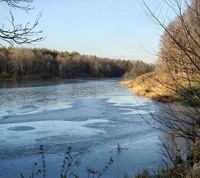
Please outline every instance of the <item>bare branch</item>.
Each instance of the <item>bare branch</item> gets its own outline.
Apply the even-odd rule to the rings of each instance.
[[[10,17],[8,20],[10,23],[11,27],[7,29],[6,29],[4,25],[3,24],[1,29],[0,27],[0,40],[4,41],[10,44],[10,45],[17,44],[19,45],[24,44],[30,44],[36,42],[38,42],[44,39],[43,37],[39,37],[39,33],[40,35],[42,32],[42,30],[36,30],[37,25],[38,26],[42,13],[38,13],[37,18],[36,16],[35,22],[31,25],[28,21],[25,25],[19,24],[17,24],[16,25],[14,16],[10,10]],[[0,2],[4,2],[8,4],[7,5],[13,8],[18,8],[27,12],[33,8],[29,6],[32,2],[32,0],[0,0]]]
[[[13,8],[18,8],[23,10],[27,12],[32,9],[34,9],[29,5],[34,1],[32,0],[0,0],[0,2],[4,2],[8,4],[7,5]]]
[[[42,13],[40,13],[38,14],[34,23],[32,26],[28,23],[24,26],[21,25],[23,24],[15,24],[15,20],[11,12],[10,13],[11,18],[9,21],[12,27],[12,29],[4,30],[4,28],[2,29],[0,29],[0,38],[4,41],[5,41],[11,45],[12,45],[15,43],[20,45],[21,44],[29,44],[34,42],[38,42],[44,39],[43,37],[37,37],[39,36],[37,35],[42,33],[42,29],[41,31],[34,31],[39,22],[39,21],[41,17]]]

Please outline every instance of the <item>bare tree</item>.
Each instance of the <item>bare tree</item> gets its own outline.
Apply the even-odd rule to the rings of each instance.
[[[36,30],[36,28],[38,25],[41,15],[41,13],[38,14],[36,18],[34,23],[31,25],[28,21],[25,25],[21,24],[16,24],[14,16],[12,12],[10,10],[10,18],[8,19],[10,23],[10,27],[6,28],[4,24],[2,24],[2,26],[0,29],[0,40],[10,44],[10,45],[17,44],[21,45],[22,44],[30,44],[34,42],[38,42],[44,39],[43,37],[39,37],[38,35],[42,33],[42,30]],[[32,8],[31,6],[32,0],[0,0],[0,3],[6,3],[9,7],[14,8],[20,9],[28,13]],[[2,46],[1,42],[0,45]]]
[[[163,0],[161,4],[154,10],[151,10],[147,4],[143,0],[143,5],[148,16],[162,29],[163,33],[160,43],[160,52],[158,55],[159,64],[157,65],[158,71],[157,75],[154,80],[172,92],[177,102],[181,102],[188,105],[190,107],[185,107],[170,105],[165,105],[157,103],[156,104],[159,114],[150,113],[154,120],[148,120],[149,124],[154,127],[170,134],[190,140],[194,143],[197,136],[197,131],[200,127],[200,112],[199,108],[200,104],[200,36],[200,0]],[[172,19],[168,16],[161,17],[161,12],[164,5],[166,5],[171,12],[176,16]],[[161,75],[163,75],[168,79],[165,81],[170,81],[170,84],[162,80]]]
[[[150,9],[148,5],[142,0],[142,4],[149,18],[157,25],[158,25],[162,32],[159,49],[158,60],[156,66],[156,72],[149,77],[150,81],[155,81],[155,86],[160,87],[156,96],[165,98],[166,97],[168,101],[173,101],[171,104],[155,102],[154,106],[156,106],[157,110],[156,112],[148,111],[151,117],[145,118],[145,121],[151,126],[165,133],[169,136],[169,140],[162,141],[160,152],[164,158],[166,158],[172,163],[172,167],[167,169],[166,175],[171,175],[173,177],[183,177],[188,175],[188,170],[191,169],[191,165],[195,163],[195,161],[200,159],[199,151],[196,155],[198,158],[192,158],[192,149],[195,149],[199,138],[200,122],[200,0],[163,0],[154,10]],[[167,14],[163,16],[161,12],[165,11],[163,7],[167,7]],[[163,94],[160,90],[164,90]]]

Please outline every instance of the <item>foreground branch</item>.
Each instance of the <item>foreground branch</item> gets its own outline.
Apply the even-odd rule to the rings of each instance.
[[[42,13],[39,13],[33,25],[31,26],[28,22],[23,28],[22,24],[15,24],[15,21],[12,13],[10,11],[11,18],[10,22],[12,27],[12,29],[4,30],[4,28],[2,29],[0,29],[0,38],[4,41],[5,41],[11,45],[13,45],[13,43],[19,44],[20,45],[25,43],[28,44],[35,42],[36,42],[40,41],[44,39],[43,37],[38,37],[38,34],[42,33],[42,30],[38,31],[34,31],[36,27],[37,26]]]

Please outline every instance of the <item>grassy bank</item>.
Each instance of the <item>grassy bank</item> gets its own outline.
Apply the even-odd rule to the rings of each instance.
[[[194,105],[199,104],[199,100],[200,94],[200,85],[199,76],[192,76],[188,77],[185,73],[173,74],[160,73],[152,72],[151,73],[147,73],[138,77],[133,80],[121,82],[121,84],[131,89],[132,89],[135,94],[149,98],[157,101],[173,103],[178,103],[180,104],[193,106]]]
[[[123,85],[133,90],[134,93],[138,95],[153,99],[153,100],[165,102],[171,102],[171,101],[176,99],[175,93],[169,88],[164,85],[167,84],[171,86],[172,85],[171,83],[165,75],[159,75],[155,72],[151,72],[140,76],[136,78],[133,80],[122,82],[120,83]],[[161,80],[162,82],[162,83],[160,82]],[[163,84],[164,82],[165,84]]]

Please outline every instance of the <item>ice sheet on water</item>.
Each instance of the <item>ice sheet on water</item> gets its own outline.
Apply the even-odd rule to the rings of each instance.
[[[94,163],[90,166],[95,167],[101,165],[105,165],[105,161],[111,155],[115,161],[111,168],[112,175],[106,177],[117,177],[117,171],[122,172],[133,173],[133,169],[130,165],[144,166],[148,160],[156,162],[158,160],[152,152],[157,148],[154,136],[151,129],[147,129],[143,124],[143,120],[135,113],[138,109],[142,112],[142,106],[146,106],[151,103],[146,99],[134,95],[126,87],[115,85],[117,81],[106,80],[100,81],[79,82],[71,83],[67,82],[62,85],[50,85],[26,88],[0,89],[0,117],[4,118],[8,117],[7,120],[1,121],[0,126],[0,136],[1,149],[4,151],[6,159],[4,163],[5,171],[13,178],[12,174],[23,170],[27,162],[23,162],[22,157],[17,163],[12,156],[7,157],[7,149],[11,150],[11,154],[20,156],[25,153],[20,150],[25,150],[27,154],[27,158],[29,161],[33,150],[40,144],[46,145],[47,150],[50,150],[57,155],[63,153],[64,147],[68,144],[72,143],[77,150],[87,149],[85,158],[86,162]],[[128,150],[123,150],[120,155],[115,149],[118,143],[123,147],[128,148]],[[53,166],[51,170],[55,169],[55,165],[60,165],[60,162],[55,162],[56,160],[52,159],[51,163]],[[19,170],[10,169],[10,163]],[[38,112],[35,114],[28,114],[32,112]],[[19,163],[21,163],[21,169],[19,169]],[[62,109],[68,107],[72,107],[68,109]]]
[[[6,146],[6,144],[13,145],[23,144],[25,145],[34,144],[39,140],[47,138],[56,137],[62,137],[63,135],[83,138],[93,136],[93,135],[105,133],[105,130],[96,128],[86,127],[90,124],[94,124],[102,122],[107,122],[109,121],[100,119],[102,120],[94,119],[96,120],[88,120],[80,122],[76,121],[39,121],[35,122],[17,123],[12,123],[0,125],[0,136],[1,134],[0,142],[3,142]]]
[[[0,120],[2,120],[6,118],[9,114],[8,111],[4,110],[5,111],[0,111]]]
[[[0,120],[3,119],[4,119],[9,116],[15,115],[19,115],[30,114],[38,113],[49,110],[47,111],[62,109],[66,109],[71,107],[71,102],[59,101],[52,101],[47,103],[39,102],[34,102],[34,105],[32,101],[30,102],[23,102],[3,104],[5,105],[1,106],[0,115]]]
[[[111,98],[107,101],[111,103],[115,103],[115,105],[117,105],[122,106],[120,105],[127,106],[125,105],[129,106],[132,105],[137,106],[141,106],[148,102],[149,100],[145,98],[140,98],[137,96],[136,98],[135,95],[127,95],[125,96],[121,95],[123,96],[119,96],[109,97]]]
[[[123,114],[147,114],[148,112],[147,108],[146,110],[145,108],[153,103],[149,100],[149,99],[136,96],[133,94],[129,95],[123,96],[118,96],[110,97],[107,102],[110,103],[114,104],[115,106],[119,106],[119,110],[121,110]],[[123,112],[124,111],[126,112]]]
[[[17,109],[20,109],[18,110],[22,112],[19,113],[34,113],[34,111],[35,111],[39,108],[37,106],[31,103],[29,104],[25,104],[21,106]]]

